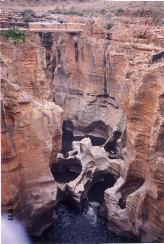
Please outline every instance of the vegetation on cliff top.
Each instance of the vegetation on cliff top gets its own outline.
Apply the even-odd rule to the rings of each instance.
[[[10,39],[16,42],[17,43],[24,42],[26,40],[27,32],[19,29],[16,27],[12,27],[12,28],[7,29],[9,30],[1,30],[0,32],[0,36],[4,37],[5,38]]]
[[[25,9],[27,10],[24,10],[23,14],[23,18],[24,22],[33,22],[34,20],[33,16],[34,18],[34,11],[30,9]]]

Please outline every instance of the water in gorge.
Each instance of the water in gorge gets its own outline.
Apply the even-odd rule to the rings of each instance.
[[[123,238],[118,236],[112,232],[107,228],[107,223],[105,219],[98,215],[97,204],[95,203],[91,206],[85,206],[84,211],[79,211],[70,204],[64,202],[58,204],[56,208],[57,219],[54,224],[53,224],[44,232],[40,238],[35,238],[32,243],[64,244],[68,243],[75,244],[87,244],[110,243],[120,243],[125,242],[123,243],[137,242],[127,238]]]
[[[103,206],[104,200],[104,193],[105,189],[113,186],[117,180],[111,173],[107,172],[96,172],[93,177],[92,182],[93,183],[88,190],[87,196],[87,200],[82,199],[80,206],[77,207],[73,201],[71,196],[69,196],[65,193],[60,192],[58,201],[60,201],[55,208],[56,218],[55,222],[46,230],[44,232],[41,237],[37,237],[33,238],[33,244],[88,244],[111,243],[126,243],[137,242],[134,239],[121,237],[117,235],[108,229],[108,224],[107,220],[102,216],[106,216],[104,213],[100,215],[100,206]],[[80,173],[82,169],[81,162],[77,159],[69,159],[69,163],[67,160],[68,156],[68,152],[72,150],[72,143],[74,139],[72,129],[72,125],[69,121],[69,123],[64,123],[63,130],[62,144],[62,148],[61,153],[66,157],[57,162],[59,163],[54,164],[51,170],[53,176],[56,182],[61,183],[66,183],[71,181],[77,178]],[[102,145],[105,141],[101,138],[91,136],[91,140],[93,145]],[[76,140],[80,140],[83,138],[77,138],[76,136]],[[68,130],[64,127],[68,127],[71,129]]]

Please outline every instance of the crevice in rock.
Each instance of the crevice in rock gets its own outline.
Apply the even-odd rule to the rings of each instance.
[[[159,129],[159,134],[157,139],[156,148],[155,146],[155,151],[160,153],[163,154],[164,154],[164,123],[162,124],[161,125]]]
[[[2,132],[8,131],[7,130],[7,126],[5,116],[5,110],[4,105],[2,99],[1,101],[1,128]]]
[[[51,169],[51,171],[56,182],[63,183],[67,183],[76,179],[81,172],[82,171],[82,167],[81,163],[78,159],[74,158],[64,159],[65,158],[60,158],[54,163]]]
[[[76,140],[80,140],[84,138],[85,137],[89,137],[92,141],[94,145],[101,145],[98,141],[102,141],[102,145],[103,143],[104,142],[105,142],[108,137],[108,128],[103,121],[99,120],[101,121],[95,121],[89,124],[88,126],[84,127],[78,127],[74,128],[74,139]]]
[[[54,73],[57,66],[57,62],[55,54],[54,56],[52,50],[53,40],[53,36],[51,32],[46,33],[40,32],[39,34],[42,47],[44,47],[46,50],[46,67],[45,69],[47,78],[49,79],[50,78],[53,82],[54,77]]]
[[[97,202],[101,204],[104,202],[104,191],[108,188],[112,187],[115,183],[117,179],[111,173],[107,172],[96,172],[94,176],[93,177],[92,183],[89,187],[87,194],[87,198],[89,202]]]
[[[68,152],[72,150],[72,143],[74,139],[73,136],[73,124],[70,120],[66,120],[63,122],[63,126],[62,128],[63,132],[62,137],[62,146],[61,153],[62,153],[64,157],[68,157]]]
[[[69,130],[63,128],[62,142],[62,146],[61,153],[62,153],[64,157],[68,157],[68,152],[72,150],[73,134],[73,132]]]
[[[108,136],[108,130],[106,125],[101,121],[95,121],[85,128],[75,128],[71,120],[65,120],[63,123],[63,129],[62,127],[63,132],[62,139],[62,146],[61,153],[62,153],[64,157],[68,157],[68,152],[72,150],[72,142],[75,141],[79,141],[86,137],[89,137],[91,140],[93,146],[99,146],[103,145],[106,141],[106,139]]]
[[[75,51],[75,61],[78,62],[78,45],[77,41],[74,45]]]
[[[87,133],[85,134],[89,134],[97,137],[107,138],[108,136],[108,131],[107,127],[104,122],[100,120],[101,121],[96,121],[92,122],[89,126],[86,127],[84,131]]]
[[[159,104],[160,110],[159,110],[161,114],[162,117],[164,117],[164,93],[160,95],[159,98]]]
[[[128,175],[128,176],[124,184],[120,189],[120,191],[122,195],[119,201],[119,205],[122,209],[126,208],[126,200],[128,196],[137,190],[143,185],[145,181],[143,177],[132,175]]]
[[[122,148],[125,148],[127,144],[127,128],[123,133],[121,137],[121,144]]]
[[[60,49],[57,49],[57,63],[60,64],[61,62],[61,53]]]
[[[109,158],[113,159],[122,158],[121,150],[120,146],[117,141],[121,136],[122,132],[121,134],[121,131],[117,130],[113,133],[112,137],[109,137],[107,141],[106,141],[104,145],[104,149],[109,153]]]
[[[74,43],[75,55],[75,61],[78,62],[78,43],[76,42]]]
[[[116,143],[118,142],[111,142],[107,145],[109,146],[105,146],[105,149],[108,153],[110,159],[116,159],[123,158],[121,154],[121,150],[118,144]]]
[[[46,65],[47,63],[46,70],[47,70],[51,64],[51,51],[53,42],[52,33],[46,33],[40,32],[39,35],[42,47],[46,48]]]
[[[108,81],[108,76],[109,66],[108,68],[109,64],[107,62],[105,56],[104,58],[104,87],[103,94],[104,96],[108,96],[108,85],[107,87]]]
[[[51,49],[53,42],[52,33],[50,32],[44,33],[46,32],[40,32],[39,35],[42,47],[48,48]]]
[[[75,60],[77,63],[79,58],[78,45],[78,37],[76,33],[71,33],[71,35],[73,42],[75,53]]]

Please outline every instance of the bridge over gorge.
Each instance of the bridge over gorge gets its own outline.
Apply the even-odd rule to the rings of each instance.
[[[74,33],[78,33],[82,32],[85,28],[87,24],[85,23],[74,23],[61,21],[59,22],[32,22],[28,23],[22,22],[0,22],[0,31],[2,30],[6,30],[12,27],[17,27],[23,30],[31,32],[46,33],[54,32],[61,33],[59,32]],[[154,54],[151,59],[151,64],[152,64],[163,61],[164,59],[164,51],[161,51],[161,52]]]
[[[85,23],[73,23],[67,22],[67,23],[60,21],[62,22],[39,22],[21,23],[13,22],[8,23],[4,22],[0,22],[0,30],[6,30],[12,27],[17,27],[23,30],[31,32],[62,32],[75,33],[79,33],[83,31],[86,25]]]

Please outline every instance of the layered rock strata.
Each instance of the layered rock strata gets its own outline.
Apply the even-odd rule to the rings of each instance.
[[[138,89],[132,97],[129,105],[127,117],[127,135],[128,139],[127,152],[128,158],[124,160],[129,164],[128,168],[127,175],[124,181],[117,185],[112,189],[106,191],[105,195],[106,203],[108,207],[109,220],[113,221],[116,224],[115,229],[121,229],[128,232],[132,232],[141,237],[144,242],[153,240],[156,241],[162,241],[163,237],[162,233],[163,227],[163,194],[161,194],[163,186],[163,181],[162,174],[164,165],[163,152],[163,127],[164,119],[162,114],[163,108],[163,101],[161,104],[161,99],[163,96],[164,89],[163,82],[163,64],[152,66],[146,70],[138,84]],[[134,121],[136,126],[134,131]],[[157,178],[157,172],[159,173]]]
[[[38,59],[38,51],[31,46],[26,45],[18,46],[8,42],[6,43],[2,42],[1,49],[1,79],[1,86],[2,90],[1,99],[1,121],[2,143],[2,210],[6,212],[12,209],[14,217],[18,218],[23,222],[27,229],[33,234],[40,235],[44,229],[50,225],[53,220],[53,211],[56,201],[57,188],[50,170],[50,158],[53,153],[54,158],[60,150],[61,146],[62,132],[62,118],[63,110],[57,105],[45,99],[39,99],[47,96],[48,89],[42,89],[41,85],[46,82],[41,63],[42,59]]]
[[[113,188],[105,191],[105,200],[108,211],[109,227],[122,234],[131,233],[141,237],[142,241],[162,241],[163,219],[162,221],[163,205],[163,196],[160,191],[163,185],[162,173],[157,177],[157,172],[162,172],[163,166],[163,152],[162,148],[163,132],[163,61],[156,64],[151,64],[152,55],[161,50],[163,44],[157,42],[158,36],[162,34],[162,30],[159,26],[158,33],[154,26],[148,27],[138,23],[136,24],[128,19],[124,22],[116,21],[110,33],[107,32],[94,23],[90,23],[90,27],[80,36],[74,36],[68,35],[55,37],[52,47],[52,51],[53,55],[57,53],[59,62],[56,66],[53,79],[54,83],[54,99],[65,111],[65,119],[70,120],[72,124],[66,122],[64,128],[73,131],[73,137],[79,136],[83,137],[93,135],[106,139],[113,136],[116,130],[117,118],[121,116],[123,110],[124,114],[127,118],[127,123],[122,131],[121,143],[126,147],[123,153],[123,160],[126,165],[126,174],[117,181]],[[98,124],[92,122],[93,120],[98,121],[103,121],[107,125],[106,136],[102,136],[105,130],[100,130]],[[94,124],[96,129],[92,130],[87,130]]]
[[[91,182],[95,172],[108,171],[116,177],[116,182],[110,189],[105,189],[105,202],[108,212],[109,227],[121,234],[132,233],[140,237],[144,241],[163,241],[163,178],[162,174],[164,166],[163,144],[163,100],[164,96],[163,67],[163,61],[152,65],[151,60],[153,54],[162,50],[163,42],[158,39],[163,33],[162,26],[145,26],[139,18],[134,19],[119,17],[114,20],[112,29],[108,29],[105,21],[100,20],[90,21],[82,34],[63,34],[43,33],[29,34],[26,43],[17,45],[2,40],[1,51],[1,62],[8,73],[4,81],[3,113],[2,118],[11,117],[4,122],[5,138],[5,155],[12,151],[13,162],[17,162],[17,154],[25,152],[25,146],[18,145],[15,149],[12,138],[7,143],[7,132],[13,138],[15,131],[16,121],[21,118],[23,124],[26,108],[28,109],[27,117],[30,125],[35,127],[30,134],[39,134],[42,139],[36,139],[38,149],[38,156],[34,158],[32,168],[38,161],[36,171],[30,179],[37,180],[36,175],[44,171],[39,171],[38,164],[44,165],[46,177],[50,177],[55,191],[56,187],[63,190],[67,187],[75,200],[79,202],[87,182]],[[53,101],[64,109],[64,121],[63,129],[72,133],[72,141],[81,139],[86,136],[90,137],[95,147],[92,146],[89,138],[73,144],[77,151],[77,155],[70,155],[66,158],[60,155],[56,162],[56,154],[60,151],[61,133],[61,111],[59,107],[46,101]],[[61,168],[57,166],[56,170],[60,173],[67,161],[71,163],[71,172],[75,174],[75,179],[71,177],[71,182],[54,182],[49,168],[56,164],[60,164]],[[21,96],[19,90],[13,98],[6,102],[6,98],[14,95],[7,95],[9,83],[15,93],[19,86],[25,93]],[[112,154],[117,145],[122,151],[118,158],[111,158],[109,150]],[[24,175],[34,153],[28,153],[30,158],[28,162],[21,158],[24,170]],[[39,190],[44,189],[49,194],[50,188],[45,186],[46,180],[43,185],[38,183]],[[26,145],[31,144],[32,139],[25,140],[19,138],[18,142]],[[36,206],[32,196],[28,195],[30,206]],[[19,96],[28,102],[22,105],[19,102]],[[117,132],[121,133],[118,140],[114,139]],[[47,159],[43,160],[44,150],[46,150]],[[6,112],[8,106],[13,113]],[[48,131],[51,123],[53,131]],[[24,180],[23,187],[29,184]],[[108,139],[104,149],[102,145]],[[40,130],[43,125],[45,132]],[[91,173],[87,175],[88,167]],[[13,127],[9,131],[6,127]],[[31,115],[37,120],[33,121]],[[52,199],[54,205],[55,195]],[[23,118],[18,116],[23,113]],[[4,200],[6,206],[8,200]],[[44,113],[48,114],[45,119]],[[53,109],[49,111],[51,105]]]

